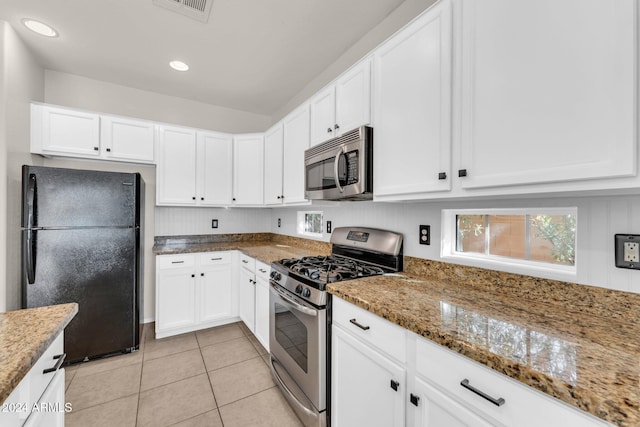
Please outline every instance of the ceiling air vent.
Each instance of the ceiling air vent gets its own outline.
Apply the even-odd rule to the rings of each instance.
[[[208,22],[209,17],[213,0],[152,0],[153,4],[170,10],[196,20],[203,22]]]

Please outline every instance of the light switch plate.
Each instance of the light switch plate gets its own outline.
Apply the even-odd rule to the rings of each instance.
[[[640,270],[640,235],[622,234],[615,234],[615,263],[616,267]]]

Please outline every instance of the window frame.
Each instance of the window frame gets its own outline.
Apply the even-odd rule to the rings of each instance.
[[[482,268],[500,269],[515,272],[521,274],[540,274],[551,275],[560,279],[575,279],[577,275],[579,260],[578,238],[580,225],[577,207],[565,207],[539,208],[500,208],[478,209],[442,209],[442,224],[441,255],[442,259]],[[457,215],[570,215],[575,215],[576,221],[575,250],[575,262],[573,266],[499,256],[484,253],[462,252],[457,251],[457,240],[458,236]]]
[[[297,223],[296,230],[298,235],[319,239],[323,238],[324,220],[323,211],[297,211]],[[305,216],[309,214],[316,215],[320,215],[320,233],[305,231]]]

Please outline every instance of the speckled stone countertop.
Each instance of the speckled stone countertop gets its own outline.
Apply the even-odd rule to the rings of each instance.
[[[533,278],[430,261],[405,258],[405,273],[398,276],[378,276],[327,285],[329,292],[390,321],[500,372],[618,426],[640,426],[640,315],[640,295],[593,287]],[[519,286],[509,289],[519,281]]]
[[[0,314],[0,403],[4,402],[10,394],[58,335],[78,312],[78,305],[74,303],[5,312]]]
[[[272,235],[271,233],[249,233],[247,234],[235,234],[204,236],[184,236],[156,237],[153,252],[157,255],[238,250],[263,262],[269,264],[275,261],[288,258],[299,258],[304,256],[328,254],[331,252],[330,243],[314,241],[292,237]]]

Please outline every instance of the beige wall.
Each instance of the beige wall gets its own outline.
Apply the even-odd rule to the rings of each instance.
[[[436,0],[406,0],[379,24],[348,49],[334,62],[330,66],[323,70],[296,95],[272,115],[272,123],[276,122],[337,77],[369,53],[380,44],[422,12],[436,2]]]
[[[21,164],[42,164],[41,157],[29,155],[29,136],[30,111],[29,102],[34,101],[42,101],[44,96],[44,71],[10,25],[4,21],[0,21],[2,32],[2,55],[1,59],[3,71],[2,88],[0,92],[4,111],[0,111],[4,125],[0,127],[3,140],[1,151],[7,162],[0,156],[0,166],[3,170],[0,194],[0,200],[7,200],[0,215],[0,233],[4,233],[5,239],[0,239],[7,244],[0,249],[0,258],[4,272],[0,286],[0,311],[16,309],[20,307],[20,232],[21,200]]]
[[[270,117],[221,107],[190,100],[137,89],[56,71],[45,70],[45,102],[69,107],[133,117],[210,130],[233,133],[260,132],[266,130],[270,123]]]

